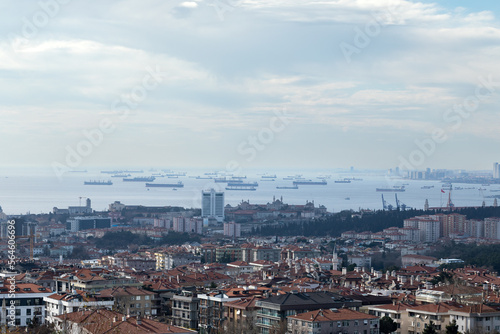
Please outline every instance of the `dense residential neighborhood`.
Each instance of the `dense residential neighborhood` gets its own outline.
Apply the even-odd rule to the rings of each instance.
[[[8,226],[12,225],[22,232],[16,237],[18,260],[15,267],[9,268],[8,257],[4,256],[2,278],[2,324],[28,328],[44,326],[50,330],[65,333],[230,333],[288,334],[317,333],[423,333],[424,329],[433,327],[438,332],[455,325],[463,333],[481,329],[486,333],[500,330],[500,280],[494,268],[473,266],[458,258],[438,258],[433,256],[441,247],[471,243],[495,245],[500,240],[500,218],[468,219],[466,215],[455,212],[432,212],[403,219],[400,225],[373,231],[345,230],[337,236],[260,236],[251,233],[254,224],[276,224],[268,215],[253,215],[238,223],[232,220],[239,211],[276,212],[280,222],[317,219],[332,215],[310,202],[303,206],[288,206],[277,198],[265,205],[252,205],[243,201],[236,210],[228,205],[224,222],[203,216],[203,212],[179,208],[127,206],[117,202],[111,204],[107,213],[90,210],[90,199],[82,208],[56,209],[50,214],[3,218],[1,246],[8,250]],[[367,211],[351,212],[353,219],[377,214]],[[12,323],[7,310],[11,304],[15,309]],[[387,330],[387,316],[393,329]],[[305,218],[304,212],[311,212],[311,217]]]

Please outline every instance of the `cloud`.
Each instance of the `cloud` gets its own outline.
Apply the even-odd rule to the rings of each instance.
[[[22,38],[23,18],[31,19],[39,6],[5,8],[5,20],[0,27],[1,36],[18,35],[20,40],[5,39],[0,46],[0,113],[5,119],[0,129],[19,138],[29,138],[40,147],[50,145],[58,155],[68,143],[77,141],[83,129],[94,127],[104,117],[113,117],[111,105],[116,99],[133,97],[133,88],[141,84],[148,67],[162,69],[162,81],[118,128],[106,144],[108,151],[118,150],[123,143],[136,143],[132,147],[146,147],[159,138],[154,147],[183,138],[182,147],[193,152],[206,150],[213,145],[224,145],[228,151],[242,138],[260,129],[274,112],[286,105],[294,116],[294,124],[276,145],[296,144],[303,149],[335,139],[339,141],[342,133],[348,138],[368,138],[368,134],[382,140],[390,141],[389,136],[409,136],[415,138],[442,124],[443,112],[474,92],[480,77],[491,75],[499,82],[500,31],[495,12],[443,7],[438,2],[426,3],[401,0],[340,0],[334,1],[292,0],[221,0],[227,7],[222,20],[211,0],[197,1],[124,0],[106,4],[92,0],[86,3],[72,2],[67,5],[31,38]],[[482,106],[481,114],[463,125],[460,131],[471,135],[476,145],[495,139],[495,104],[493,99]],[[343,42],[357,49],[348,63],[339,46]],[[4,153],[23,150],[23,145],[4,147]],[[352,149],[366,150],[357,141],[351,140]],[[35,160],[42,158],[35,148],[29,149]],[[379,24],[377,33],[367,30],[373,24]],[[378,148],[390,156],[390,146]],[[488,122],[479,120],[486,114]]]

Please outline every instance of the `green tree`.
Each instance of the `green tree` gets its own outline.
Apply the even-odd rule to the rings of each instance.
[[[390,317],[386,315],[380,319],[380,332],[385,334],[389,334],[397,330],[397,323]]]
[[[425,327],[422,333],[423,334],[437,334],[437,330],[435,325],[432,320],[430,323],[425,325]]]
[[[451,323],[446,326],[446,334],[458,334],[458,325],[457,325],[455,320],[454,319]]]
[[[347,266],[347,271],[350,272],[348,271],[353,271],[357,266],[358,265],[354,263]]]

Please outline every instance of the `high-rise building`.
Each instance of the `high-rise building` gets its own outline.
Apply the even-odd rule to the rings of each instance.
[[[202,217],[207,218],[214,218],[219,222],[223,222],[224,218],[224,192],[216,192],[213,188],[208,191],[202,191]]]
[[[497,162],[496,161],[493,165],[493,178],[497,178],[496,179],[500,178],[500,164]]]

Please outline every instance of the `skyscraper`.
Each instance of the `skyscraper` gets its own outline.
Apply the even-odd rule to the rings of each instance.
[[[493,165],[493,178],[500,178],[500,166],[498,162],[495,162]]]
[[[208,191],[202,191],[202,217],[207,218],[214,218],[219,222],[223,222],[224,218],[224,192],[216,192],[213,188]]]

